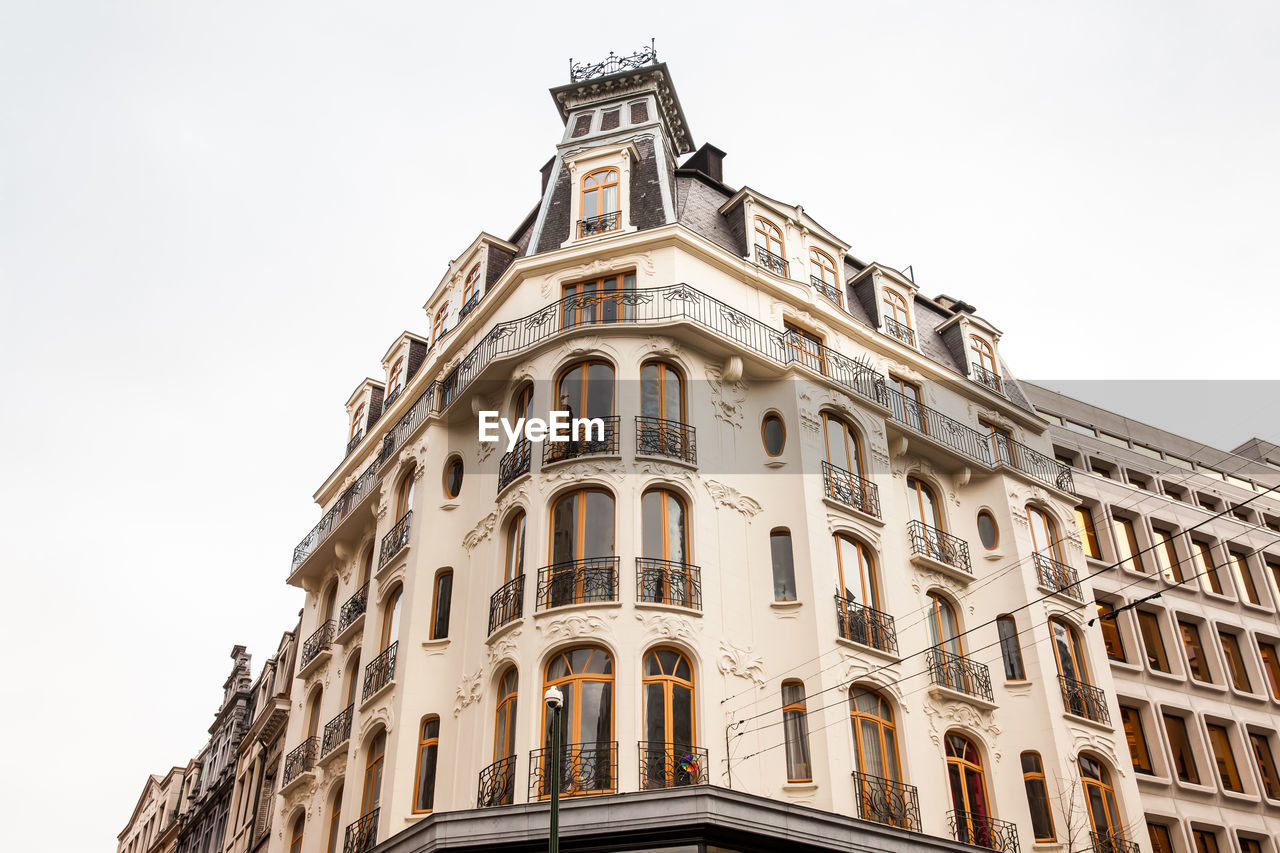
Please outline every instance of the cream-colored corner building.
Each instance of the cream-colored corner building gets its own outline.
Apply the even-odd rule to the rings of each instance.
[[[999,356],[1000,332],[969,304],[924,294],[900,271],[865,261],[802,207],[723,182],[720,150],[694,144],[667,67],[646,55],[583,69],[551,93],[566,125],[535,208],[506,240],[481,232],[426,299],[424,329],[395,338],[379,369],[349,397],[346,454],[315,494],[325,515],[297,547],[287,579],[307,592],[269,850],[308,852],[536,849],[547,835],[546,687],[565,691],[562,834],[600,850],[967,850],[964,841],[1003,851],[1148,850],[1141,790],[1131,767],[1112,682],[1075,521],[1074,472],[1054,458],[1046,427]],[[604,436],[572,443],[503,446],[477,441],[478,412],[544,417],[558,409],[604,418]]]
[[[1280,725],[1280,500],[1272,489],[1280,482],[1280,449],[1255,438],[1229,454],[1036,386],[1027,386],[1028,395],[1050,421],[1055,456],[1071,467],[1081,499],[1080,524],[1085,534],[1088,570],[1097,574],[1093,590],[1108,629],[1108,655],[1148,832],[1157,853],[1259,853],[1273,850],[1280,833],[1280,777],[1276,772]]]

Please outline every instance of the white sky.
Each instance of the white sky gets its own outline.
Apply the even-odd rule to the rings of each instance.
[[[11,676],[0,681],[6,749],[0,792],[7,848],[56,852],[112,849],[147,775],[186,761],[203,743],[236,642],[249,645],[257,669],[295,619],[302,595],[283,585],[292,548],[320,515],[308,497],[342,455],[345,399],[401,330],[425,328],[420,306],[448,263],[482,229],[507,237],[537,199],[539,173],[561,132],[548,88],[566,81],[568,61],[633,51],[653,37],[670,66],[695,139],[727,150],[726,179],[802,205],[865,258],[913,268],[923,291],[964,297],[1007,333],[1001,348],[1017,375],[1044,378],[1277,378],[1274,331],[1280,152],[1280,14],[1268,3],[866,3],[602,4],[537,11],[534,4],[459,4],[445,13],[426,3],[87,2],[0,0],[0,376],[6,396],[0,513],[7,592],[2,623]],[[1276,432],[1271,420],[1233,425],[1222,444]]]

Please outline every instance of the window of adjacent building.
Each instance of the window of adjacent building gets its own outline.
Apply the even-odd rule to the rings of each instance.
[[[327,853],[337,853],[342,847],[341,808],[344,786],[341,782],[331,799],[327,844],[326,849]]]
[[[1258,640],[1258,647],[1264,670],[1266,674],[1273,698],[1280,700],[1280,660],[1275,645]]]
[[[797,597],[791,535],[788,529],[778,529],[771,532],[770,539],[773,581],[775,601],[795,601]]]
[[[1198,772],[1185,720],[1181,717],[1166,713],[1162,716],[1173,762],[1174,771],[1180,781],[1195,784],[1200,784]]]
[[[1237,839],[1239,843],[1241,853],[1263,853],[1262,843],[1256,839],[1246,837],[1241,835],[1237,835]]]
[[[1123,567],[1132,571],[1141,572],[1145,571],[1140,555],[1140,551],[1133,522],[1127,518],[1113,517],[1113,532],[1118,556]]]
[[[1164,825],[1147,822],[1147,829],[1152,849],[1152,853],[1174,853],[1174,851],[1169,828]]]
[[[892,336],[909,341],[912,336],[909,312],[906,300],[901,294],[885,286],[882,290],[882,302],[885,313],[886,326]]]
[[[567,493],[558,498],[552,508],[551,555],[552,570],[547,594],[550,607],[590,600],[612,600],[614,595],[611,571],[591,570],[578,565],[578,561],[587,561],[614,556],[614,498],[609,492],[599,489],[579,489]]]
[[[1021,762],[1025,790],[1032,819],[1033,833],[1037,842],[1050,842],[1056,839],[1043,766],[1039,753],[1029,751],[1021,754]]]
[[[641,416],[677,424],[686,423],[683,384],[682,375],[672,365],[658,361],[650,361],[643,365],[641,371]],[[655,424],[653,428],[658,429],[661,425]],[[664,442],[658,446],[666,446]]]
[[[387,737],[385,730],[381,730],[372,740],[368,749],[363,780],[361,815],[366,815],[379,806]]]
[[[421,722],[415,777],[415,796],[413,809],[414,813],[430,812],[433,808],[439,743],[439,719],[433,716],[425,719]]]
[[[349,436],[349,441],[355,440],[358,436],[363,434],[363,426],[365,418],[365,406],[362,402],[357,407],[353,416]]]
[[[1142,723],[1140,712],[1134,708],[1120,706],[1121,718],[1135,771],[1146,774],[1154,773]]]
[[[581,184],[579,237],[615,230],[620,227],[619,204],[619,171],[614,168],[602,168],[590,172],[583,177]]]
[[[518,694],[518,672],[515,667],[508,667],[499,680],[496,711],[495,712],[494,760],[498,761],[515,755],[515,729]]]
[[[601,648],[586,646],[562,651],[547,664],[543,691],[554,686],[559,688],[564,696],[560,722],[560,743],[566,751],[580,755],[582,761],[593,767],[595,772],[584,775],[581,786],[573,789],[571,795],[598,793],[613,790],[615,784],[611,773],[613,742],[613,666],[611,656]],[[543,778],[549,778],[550,768],[545,765],[551,756],[551,727],[544,704],[542,730],[547,734],[541,759],[544,763]],[[540,796],[549,796],[549,792],[540,790]]]
[[[1100,550],[1092,513],[1089,508],[1078,505],[1075,509],[1075,515],[1084,551],[1087,556],[1097,559],[1101,558]]]
[[[1156,540],[1154,551],[1159,569],[1166,580],[1172,583],[1182,583],[1184,579],[1174,543],[1174,535],[1172,531],[1153,526],[1153,533]]]
[[[998,527],[993,515],[985,509],[979,512],[977,516],[977,525],[980,541],[986,550],[992,550],[998,545],[999,537]]]
[[[1202,645],[1198,626],[1193,623],[1179,620],[1179,627],[1187,658],[1190,673],[1195,680],[1207,683],[1213,683],[1207,659]]]
[[[1086,801],[1086,807],[1094,836],[1105,838],[1113,844],[1124,839],[1124,822],[1119,810],[1109,772],[1103,763],[1088,755],[1081,754],[1077,760]]]
[[[817,334],[789,321],[784,321],[784,329],[787,333],[784,339],[785,344],[789,351],[789,360],[800,363],[818,372],[826,374],[826,357],[822,338]]]
[[[1238,640],[1234,635],[1219,631],[1219,638],[1227,663],[1232,682],[1235,688],[1244,692],[1252,692],[1251,684]]]
[[[1219,848],[1217,840],[1216,833],[1209,830],[1199,829],[1193,829],[1192,834],[1195,847],[1196,853],[1219,853]]]
[[[472,304],[473,299],[478,298],[479,294],[480,270],[480,265],[477,263],[470,269],[465,280],[464,287],[463,306],[466,307]]]
[[[996,618],[1001,652],[1006,680],[1013,681],[1025,680],[1026,676],[1018,636],[1018,630],[1013,617],[1009,615],[1003,615]]]
[[[453,582],[453,571],[442,571],[436,575],[433,594],[432,616],[430,634],[432,640],[444,639],[448,637],[451,606],[451,594]]]
[[[1245,556],[1235,551],[1229,551],[1228,556],[1238,583],[1244,591],[1247,601],[1253,604],[1262,604],[1252,573]]]
[[[955,812],[955,829],[958,842],[980,845],[990,838],[990,814],[981,759],[976,747],[969,739],[952,731],[945,736],[946,763],[952,808]]]
[[[640,600],[689,607],[697,606],[689,567],[691,560],[689,553],[685,502],[674,492],[663,489],[652,489],[643,493],[641,502],[642,518],[642,560],[640,570]]]
[[[893,711],[889,702],[878,692],[856,685],[850,689],[850,712],[855,744],[857,771],[865,777],[875,777],[875,781],[886,780],[897,782],[901,779]],[[868,780],[864,778],[859,780],[860,787],[859,796],[865,798],[868,793]]]
[[[448,306],[444,305],[436,313],[432,323],[432,346],[444,335]]]
[[[524,552],[526,521],[526,514],[519,510],[508,524],[505,544],[504,583],[509,583],[524,574]]]
[[[1229,730],[1223,725],[1212,723],[1206,723],[1206,729],[1217,767],[1219,776],[1222,784],[1225,789],[1235,792],[1244,792],[1234,754],[1230,742]]]
[[[464,465],[461,457],[454,457],[447,463],[445,475],[445,489],[446,497],[453,499],[458,497],[462,488],[464,473]]]
[[[799,681],[788,681],[783,683],[781,692],[783,707],[786,758],[788,781],[792,783],[808,782],[812,779],[806,697],[803,683]]]
[[[1280,800],[1280,777],[1277,773],[1277,768],[1270,742],[1267,736],[1259,732],[1250,732],[1248,736],[1257,767],[1263,783],[1263,790],[1268,798]]]
[[[1123,662],[1127,660],[1123,642],[1119,628],[1117,615],[1114,606],[1108,602],[1096,601],[1098,618],[1107,654],[1109,659]]]
[[[816,248],[810,248],[811,277],[820,282],[825,286],[836,290],[838,282],[835,263],[831,257],[824,252]]]
[[[305,814],[300,814],[294,821],[290,836],[291,837],[289,853],[301,853],[305,826]]]
[[[785,447],[785,427],[781,417],[776,414],[772,413],[766,415],[762,421],[761,430],[762,442],[767,454],[771,457],[776,457],[781,455]]]
[[[755,244],[757,248],[762,250],[780,261],[785,261],[785,249],[781,230],[772,222],[760,216],[754,216],[754,222]]]
[[[598,279],[567,284],[562,288],[561,319],[563,327],[568,328],[576,326],[596,324],[609,324],[634,319],[634,306],[627,303],[626,293],[635,289],[635,272],[612,274]]]
[[[1213,561],[1210,546],[1206,543],[1192,539],[1192,560],[1196,575],[1200,578],[1202,586],[1205,586],[1208,590],[1220,595],[1225,594],[1215,565]]]
[[[643,731],[647,742],[646,755],[664,757],[663,761],[645,761],[647,772],[643,787],[667,787],[669,768],[696,747],[695,714],[695,692],[691,666],[685,656],[671,649],[655,649],[644,656],[642,685]]]
[[[998,376],[994,355],[991,345],[985,340],[975,335],[970,335],[970,350],[974,366],[992,377]]]

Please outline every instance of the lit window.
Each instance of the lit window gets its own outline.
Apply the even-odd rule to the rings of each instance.
[[[1031,814],[1034,835],[1037,842],[1051,841],[1055,840],[1055,835],[1044,771],[1040,755],[1036,752],[1024,752],[1021,756],[1024,784]]]
[[[1001,654],[1005,672],[1006,680],[1015,681],[1025,680],[1025,670],[1021,653],[1016,625],[1013,617],[1008,615],[1001,615],[996,620],[998,631]]]
[[[789,782],[808,782],[812,780],[806,698],[803,683],[798,681],[789,681],[782,684],[782,694],[787,772]]]
[[[1135,771],[1146,774],[1153,774],[1153,769],[1139,710],[1122,706],[1120,710],[1122,722]]]
[[[1170,671],[1158,615],[1145,611],[1137,611],[1137,617],[1140,631],[1148,663],[1153,670],[1168,673]]]
[[[582,178],[579,230],[579,237],[583,237],[615,230],[620,227],[619,203],[619,174],[616,168],[597,169]]]
[[[1122,567],[1135,572],[1145,572],[1140,555],[1141,550],[1137,541],[1135,529],[1132,521],[1125,518],[1113,517],[1113,531],[1117,553]]]
[[[1228,730],[1224,725],[1208,723],[1206,729],[1213,752],[1219,775],[1222,784],[1225,789],[1235,792],[1244,792],[1231,744]]]
[[[451,607],[451,596],[453,577],[453,571],[442,571],[436,577],[433,594],[432,617],[430,635],[431,640],[443,639],[448,637]]]
[[[1100,559],[1101,555],[1097,535],[1091,510],[1083,506],[1078,506],[1074,510],[1085,554],[1090,557]]]
[[[779,529],[771,532],[770,540],[775,601],[795,601],[797,597],[791,536],[789,530]]]
[[[1192,833],[1195,846],[1196,853],[1219,853],[1219,847],[1217,841],[1216,833],[1209,830],[1197,829],[1193,829]]]
[[[438,717],[428,717],[421,722],[415,779],[415,796],[413,809],[414,813],[430,812],[433,808],[439,743],[439,731],[440,723]]]
[[[1267,676],[1273,698],[1280,700],[1280,658],[1274,645],[1258,641],[1259,652],[1263,663],[1263,668]]]
[[[1179,620],[1179,627],[1187,658],[1190,673],[1195,680],[1207,683],[1213,683],[1207,660],[1204,653],[1198,628],[1195,624]]]
[[[1277,774],[1277,769],[1269,739],[1264,734],[1257,732],[1249,732],[1250,743],[1263,784],[1263,788],[1267,797],[1273,799],[1280,800],[1280,778]]]
[[[777,415],[770,413],[763,419],[761,427],[762,441],[767,454],[772,457],[780,456],[785,447],[785,427],[781,418]]]
[[[1120,633],[1114,606],[1108,602],[1096,601],[1098,617],[1107,654],[1110,659],[1123,662],[1127,660],[1122,638]]]
[[[1165,713],[1163,717],[1175,772],[1179,780],[1188,783],[1199,784],[1200,780],[1185,721],[1180,717]]]
[[[1220,643],[1227,661],[1230,677],[1235,688],[1244,692],[1252,692],[1251,684],[1245,664],[1244,658],[1237,639],[1234,635],[1219,631]]]

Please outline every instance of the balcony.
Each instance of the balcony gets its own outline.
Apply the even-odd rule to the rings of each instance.
[[[976,382],[994,392],[1003,396],[1004,393],[1002,381],[999,375],[980,366],[974,365],[971,369],[971,378]]]
[[[928,650],[926,660],[933,685],[981,699],[989,703],[994,702],[988,667],[984,664],[949,652],[937,645]]]
[[[837,306],[841,306],[840,292],[837,288],[818,277],[811,275],[811,283],[818,292],[830,301],[834,302]]]
[[[513,804],[514,800],[515,770],[516,756],[512,755],[495,762],[480,772],[477,791],[477,807],[482,808]]]
[[[523,617],[523,604],[525,580],[525,576],[521,575],[506,584],[491,596],[489,607],[488,633],[491,634],[501,627]]]
[[[892,616],[839,595],[835,596],[839,636],[846,640],[896,656],[898,651],[894,621]]]
[[[590,558],[553,564],[539,569],[536,609],[541,610],[574,604],[617,601],[619,557]]]
[[[499,463],[497,491],[499,494],[521,477],[530,473],[531,467],[531,443],[525,439],[520,439],[513,449],[503,455]]]
[[[922,831],[917,787],[854,770],[853,775],[858,815],[861,819],[918,833]]]
[[[304,741],[286,756],[284,766],[282,788],[297,780],[305,773],[311,772],[319,755],[320,742],[318,737],[311,737]]]
[[[459,313],[459,322],[467,316],[478,304],[481,298],[480,293],[475,293],[461,306]]]
[[[346,829],[343,848],[343,853],[366,853],[376,846],[377,825],[380,809],[374,808],[356,821],[348,825]]]
[[[616,792],[618,742],[595,742],[568,744],[562,747],[560,763],[560,792],[562,797],[583,796]],[[550,785],[551,781],[550,749],[541,749],[530,752],[529,787],[529,801],[549,798],[551,793]]]
[[[398,642],[392,644],[376,658],[366,665],[363,682],[362,701],[366,701],[394,682],[394,677]]]
[[[1010,822],[998,820],[982,814],[956,810],[948,813],[948,821],[953,837],[960,842],[1004,853],[1019,853],[1019,843],[1016,825]]]
[[[350,455],[359,445],[365,435],[365,431],[362,429],[351,438],[346,446],[346,455]]]
[[[964,540],[916,520],[911,520],[907,527],[913,556],[919,556],[971,577],[973,573],[968,545]]]
[[[679,460],[691,465],[696,465],[696,433],[693,427],[680,422],[645,416],[636,416],[636,454],[641,455],[657,456]]]
[[[381,544],[378,565],[379,570],[383,567],[408,545],[413,510],[409,510],[383,538]]]
[[[640,790],[663,789],[691,785],[708,784],[708,753],[706,749],[680,744],[642,741],[638,743]]]
[[[617,230],[620,228],[620,211],[614,211],[578,221],[578,238],[585,238]]]
[[[389,390],[385,396],[383,402],[383,411],[387,410],[402,394],[404,389],[404,385],[397,385],[397,386]]]
[[[852,507],[863,513],[877,518],[881,518],[881,513],[877,487],[874,483],[848,471],[824,461],[822,465],[824,492],[826,497]]]
[[[1039,552],[1035,552],[1032,556],[1036,568],[1038,585],[1043,588],[1055,593],[1061,593],[1066,596],[1077,601],[1083,600],[1077,573],[1075,569]]]
[[[349,739],[353,714],[353,706],[349,705],[325,725],[320,755],[326,758],[340,746],[347,743]]]
[[[1092,850],[1096,853],[1140,853],[1139,845],[1135,842],[1127,840],[1120,833],[1100,833],[1091,831],[1090,835]]]
[[[544,465],[590,455],[615,454],[619,452],[618,437],[620,418],[616,415],[595,419],[603,422],[603,435],[599,430],[588,427],[583,430],[580,438],[571,438],[565,441],[553,441],[549,439],[543,441],[543,460]]]
[[[755,246],[754,249],[757,264],[778,276],[785,278],[789,278],[789,263],[783,258],[772,253],[760,246]]]
[[[884,317],[884,330],[886,334],[909,346],[915,347],[915,335],[913,330],[908,326],[888,317]]]
[[[672,605],[698,610],[702,610],[702,599],[700,567],[682,562],[640,557],[636,558],[637,578],[637,598],[638,602]]]
[[[1052,486],[1068,494],[1076,495],[1071,468],[1004,435],[997,433],[990,436],[994,450],[994,458],[997,463],[1020,472],[1041,483]]]
[[[327,658],[335,634],[337,623],[333,620],[328,620],[321,625],[303,644],[300,656],[298,669],[300,675],[307,671],[313,663],[318,664],[322,658],[322,652]]]
[[[935,441],[966,458],[987,467],[991,466],[991,450],[987,435],[963,424],[923,404],[893,388],[885,388],[892,420],[912,431]]]
[[[369,587],[367,582],[352,595],[340,608],[336,641],[344,642],[363,620],[366,611]]]
[[[1064,675],[1058,675],[1064,706],[1067,712],[1094,722],[1109,726],[1111,722],[1109,709],[1104,692],[1099,688]]]

